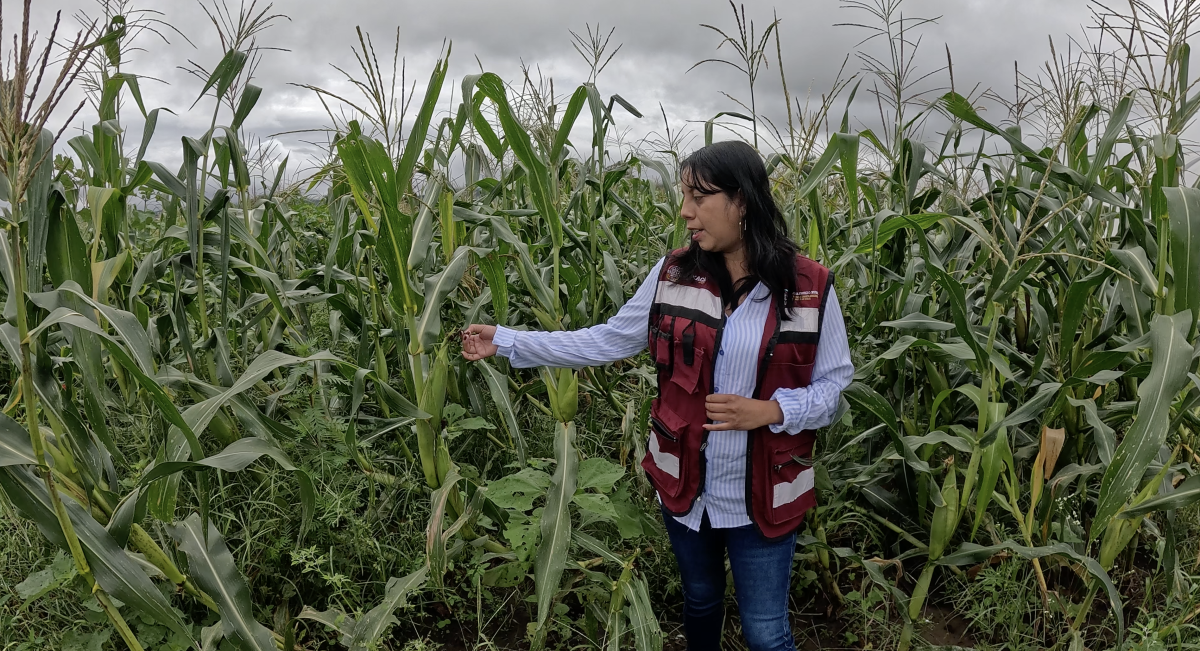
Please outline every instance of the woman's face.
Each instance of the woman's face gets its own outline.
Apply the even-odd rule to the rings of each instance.
[[[694,187],[692,175],[686,171],[682,174],[683,198],[681,213],[693,240],[702,249],[709,252],[729,253],[742,245],[741,222],[744,210],[739,204],[723,192],[709,192],[704,189]]]

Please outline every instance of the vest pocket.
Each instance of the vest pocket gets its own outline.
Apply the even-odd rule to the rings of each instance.
[[[763,399],[769,399],[776,389],[783,388],[789,389],[807,386],[811,383],[814,363],[805,364],[795,363],[774,359],[769,362],[765,372],[760,395]]]
[[[674,361],[670,380],[689,394],[694,393],[697,389],[701,375],[701,371],[705,363],[706,352],[703,348],[697,347],[691,341],[687,341],[683,338],[678,338],[673,342],[674,352]]]
[[[660,398],[652,403],[648,452],[642,464],[657,490],[668,497],[675,497],[680,493],[685,482],[687,473],[687,464],[683,457],[683,440],[686,435],[687,422],[666,406]]]
[[[770,464],[765,473],[767,480],[765,495],[769,502],[768,519],[772,524],[782,524],[799,516],[815,504],[815,476],[811,454],[813,445],[812,437],[801,434],[796,436],[786,435],[791,440],[779,439],[776,443],[776,448],[769,453]]]
[[[649,351],[659,372],[663,372],[669,369],[671,358],[672,333],[667,329],[662,326],[670,327],[666,322],[670,317],[660,316],[657,324],[651,324],[649,331]]]

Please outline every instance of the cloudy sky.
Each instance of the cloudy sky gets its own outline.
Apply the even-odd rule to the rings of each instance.
[[[332,65],[355,72],[356,25],[372,34],[379,56],[389,64],[397,28],[409,79],[421,92],[446,39],[454,42],[449,76],[442,102],[446,110],[462,76],[483,68],[513,82],[524,64],[555,80],[555,91],[562,95],[587,78],[588,67],[572,47],[571,29],[585,35],[588,25],[614,31],[611,47],[623,47],[598,79],[602,95],[618,93],[646,115],[641,120],[620,111],[616,116],[628,142],[663,130],[663,110],[673,130],[688,129],[699,136],[702,123],[721,110],[739,110],[721,91],[748,100],[745,79],[728,66],[710,64],[688,71],[695,62],[711,56],[733,56],[728,46],[716,51],[720,37],[700,23],[735,29],[730,4],[716,0],[610,0],[601,3],[558,0],[444,0],[440,2],[401,0],[277,0],[269,12],[283,15],[258,37],[258,45],[283,49],[264,51],[254,82],[265,90],[246,127],[266,141],[272,134],[321,127],[329,122],[315,93],[290,84],[310,84],[345,93],[353,92]],[[945,66],[947,46],[953,58],[956,88],[961,92],[978,84],[1011,94],[1014,61],[1031,74],[1049,55],[1048,36],[1064,47],[1069,37],[1084,38],[1092,21],[1087,0],[908,0],[901,5],[905,17],[939,18],[919,30],[918,76]],[[148,77],[141,86],[148,107],[167,107],[176,115],[163,113],[147,158],[178,162],[180,135],[201,136],[211,120],[212,100],[208,97],[189,111],[203,84],[182,69],[191,60],[211,69],[223,55],[216,31],[197,0],[140,0],[134,7],[154,11],[186,37],[160,27],[170,44],[145,32],[124,70]],[[746,1],[745,12],[760,32],[778,10],[784,66],[792,96],[819,95],[831,88],[843,59],[851,54],[846,73],[859,73],[863,64],[852,55],[856,49],[882,57],[886,52],[882,40],[858,45],[870,33],[863,28],[837,25],[848,22],[879,23],[868,13],[843,7],[839,0]],[[34,0],[34,23],[45,35],[56,10],[61,8],[65,25],[75,30],[81,12],[95,17],[104,11],[94,0]],[[772,42],[770,68],[761,73],[757,98],[761,113],[777,118],[783,115],[783,98]],[[280,151],[303,161],[321,153],[307,141],[325,141],[321,134],[274,136]],[[861,126],[879,120],[874,100],[861,91],[852,111]],[[925,88],[949,86],[949,78],[943,71],[926,82]],[[135,110],[128,111],[127,124],[134,135],[142,129]],[[6,32],[15,22],[13,2],[5,5]],[[91,123],[77,118],[71,132]],[[227,0],[235,13],[239,0]]]

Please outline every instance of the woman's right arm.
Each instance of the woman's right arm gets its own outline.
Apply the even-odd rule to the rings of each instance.
[[[519,331],[497,325],[491,342],[497,349],[497,354],[507,357],[514,368],[525,368],[541,366],[578,368],[604,364],[634,356],[647,346],[649,310],[653,301],[662,264],[661,259],[651,270],[635,294],[605,323],[573,331]]]

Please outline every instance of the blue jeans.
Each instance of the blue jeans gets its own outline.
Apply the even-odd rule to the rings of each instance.
[[[792,563],[796,544],[796,533],[775,542],[768,542],[750,525],[735,528],[713,529],[705,513],[699,531],[692,531],[664,512],[664,521],[681,574],[684,598],[683,620],[689,651],[719,651],[721,646],[726,578],[724,559],[728,551],[743,634],[751,651],[795,651],[788,615],[788,596]]]

